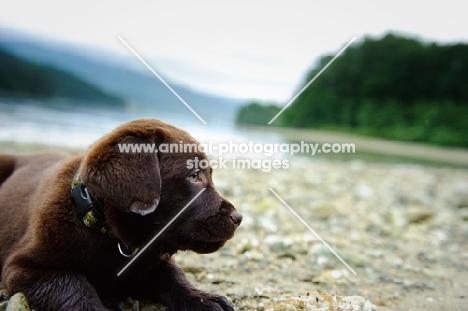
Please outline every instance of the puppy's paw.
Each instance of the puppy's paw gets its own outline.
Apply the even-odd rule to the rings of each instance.
[[[208,298],[200,298],[200,309],[196,308],[196,306],[193,310],[210,310],[229,311],[234,311],[234,308],[230,301],[225,297],[221,296],[214,295],[210,295],[210,297]]]
[[[234,308],[230,301],[225,297],[211,294],[200,291],[196,291],[191,293],[190,297],[184,297],[185,306],[181,308],[179,305],[172,310],[195,311],[234,311]]]

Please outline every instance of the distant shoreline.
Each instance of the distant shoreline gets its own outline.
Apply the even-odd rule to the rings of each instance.
[[[352,134],[334,132],[322,130],[304,129],[276,127],[254,126],[236,126],[240,129],[252,131],[259,133],[272,133],[277,134],[289,141],[303,141],[321,143],[354,143],[356,147],[356,152],[366,152],[375,154],[410,158],[420,160],[431,161],[464,166],[468,166],[468,149],[440,147],[421,143],[393,141],[379,138],[374,138]]]
[[[82,153],[85,149],[79,148],[75,148],[64,146],[51,145],[38,143],[34,143],[14,141],[0,141],[0,153],[15,154],[26,154],[46,152],[61,152],[71,154],[78,154]]]
[[[124,100],[112,102],[111,101],[76,98],[55,96],[51,97],[30,96],[22,94],[14,94],[0,93],[0,104],[11,105],[30,105],[43,106],[55,108],[75,108],[78,104],[80,107],[101,108],[120,109],[124,109],[131,105],[129,101]]]

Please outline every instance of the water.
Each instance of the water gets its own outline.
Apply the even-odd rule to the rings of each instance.
[[[85,106],[79,103],[71,103],[64,100],[46,101],[0,99],[0,141],[9,141],[62,146],[74,148],[85,148],[104,135],[123,123],[138,118],[156,118],[172,124],[188,131],[194,137],[201,142],[211,141],[215,143],[234,141],[239,142],[251,140],[262,142],[276,142],[283,141],[279,134],[255,134],[235,127],[233,121],[223,120],[215,120],[206,126],[187,109],[185,114],[172,114],[150,110],[94,108]]]

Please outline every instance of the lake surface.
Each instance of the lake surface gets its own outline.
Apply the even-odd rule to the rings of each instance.
[[[157,111],[150,108],[142,109],[115,109],[86,107],[77,103],[56,100],[52,102],[48,101],[0,99],[0,141],[10,141],[53,145],[77,148],[85,148],[105,134],[121,124],[136,118],[156,118],[172,124],[186,130],[200,142],[212,141],[216,143],[234,141],[282,142],[283,140],[279,134],[271,133],[253,133],[248,130],[236,128],[231,118],[227,119],[212,120],[205,126],[188,108],[185,114],[174,114]]]

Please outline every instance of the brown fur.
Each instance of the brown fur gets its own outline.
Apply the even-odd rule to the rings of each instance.
[[[211,169],[200,170],[198,179],[188,178],[194,171],[187,168],[187,159],[206,159],[204,153],[150,153],[119,153],[118,143],[199,143],[186,132],[155,119],[141,119],[124,124],[92,145],[81,158],[57,154],[48,154],[21,156],[0,155],[0,225],[2,280],[10,295],[20,291],[26,294],[33,308],[39,311],[104,310],[129,296],[163,303],[173,310],[234,310],[226,298],[197,290],[186,279],[181,269],[176,266],[170,256],[179,250],[193,250],[200,253],[209,253],[218,250],[234,233],[242,218],[232,205],[215,191],[211,178]],[[86,227],[78,216],[70,192],[72,179],[78,170],[90,193],[99,203],[108,225],[115,235],[115,240],[95,229]],[[141,248],[173,218],[202,188],[207,188],[168,229],[118,278],[117,274],[130,260],[122,257],[117,250],[117,241],[132,249]],[[143,216],[140,212],[153,204],[158,204],[155,211]]]

